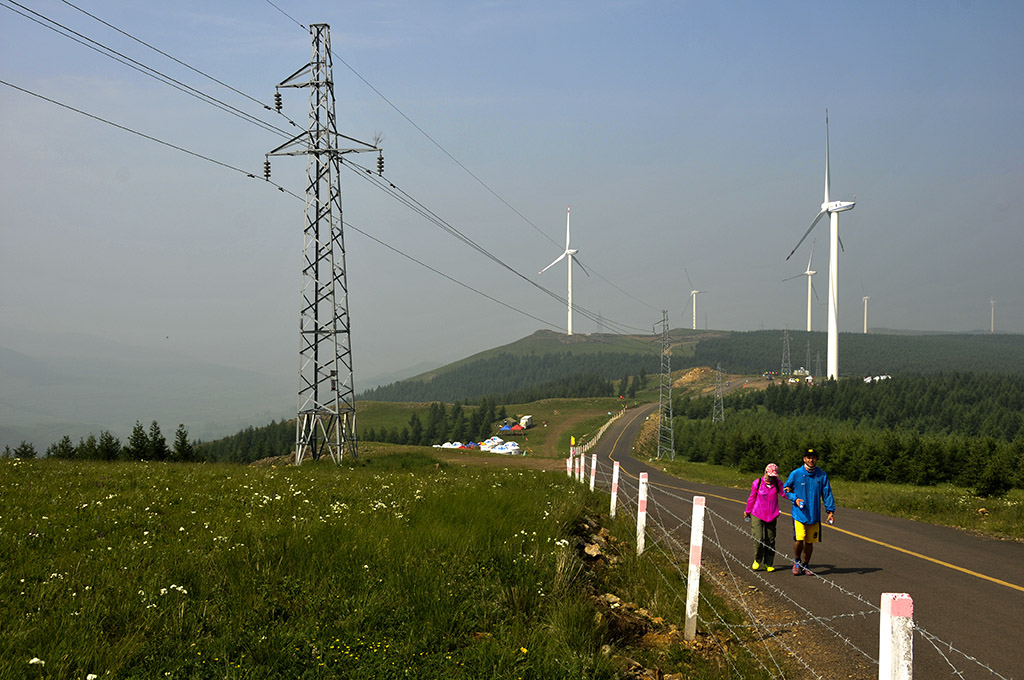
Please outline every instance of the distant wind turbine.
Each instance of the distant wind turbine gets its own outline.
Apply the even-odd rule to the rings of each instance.
[[[684,271],[691,286],[690,297],[691,295],[692,317],[692,329],[696,331],[696,296],[701,293],[708,292],[699,290],[693,288],[692,279],[691,281],[685,266]]]
[[[812,332],[812,292],[815,298],[817,300],[817,294],[813,286],[812,276],[818,272],[811,269],[811,261],[813,254],[814,245],[812,242],[811,254],[809,258],[806,271],[783,280],[784,282],[806,275],[808,288],[807,293],[807,332]]]
[[[572,315],[573,310],[572,293],[572,269],[573,263],[578,250],[570,248],[570,208],[567,208],[566,235],[566,246],[563,253],[546,267],[538,273],[542,274],[563,259],[568,258],[568,290],[567,301],[568,305],[567,320],[567,328],[569,337],[573,334]],[[590,275],[579,261],[575,261],[588,276]]]
[[[994,313],[995,303],[994,299],[990,299],[991,309],[991,314],[990,333],[994,334]]]
[[[864,312],[863,331],[864,335],[868,333],[868,302],[871,296],[863,296]]]
[[[830,248],[828,296],[827,378],[838,379],[838,329],[837,314],[838,284],[838,257],[840,241],[838,227],[838,213],[854,209],[855,201],[830,201],[830,170],[829,147],[828,112],[826,108],[826,163],[824,189],[824,198],[819,212],[808,229],[786,259],[789,259],[803,242],[823,216],[828,215],[830,224]]]

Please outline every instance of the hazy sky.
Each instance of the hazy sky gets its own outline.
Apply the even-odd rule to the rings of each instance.
[[[865,294],[872,327],[959,331],[988,328],[993,297],[998,331],[1024,332],[1022,235],[1013,204],[1024,186],[1024,5],[1017,2],[810,2],[798,3],[627,1],[360,2],[79,0],[76,6],[256,99],[271,104],[275,85],[310,60],[309,23],[330,23],[339,131],[362,140],[382,133],[388,179],[525,277],[564,297],[565,266],[536,274],[563,250],[566,206],[572,206],[573,244],[592,276],[574,273],[574,301],[613,328],[651,329],[668,309],[672,327],[690,327],[689,284],[707,291],[698,298],[698,326],[716,329],[805,328],[806,280],[781,281],[805,270],[813,239],[785,259],[820,207],[825,159],[825,108],[830,112],[833,198],[857,199],[857,207],[840,217],[840,331],[861,331]],[[303,202],[266,184],[0,84],[0,327],[81,333],[266,373],[293,374],[297,369]],[[565,306],[347,171],[342,176],[346,222],[505,305],[450,281],[352,230],[346,231],[355,380],[425,361],[446,362],[547,328],[565,329]],[[0,80],[259,176],[265,154],[283,138],[173,89],[11,11],[11,0],[0,0]],[[43,16],[278,126],[288,122],[57,0],[18,1]],[[827,224],[816,229],[814,328],[825,330]],[[275,158],[272,178],[300,195],[305,191],[304,158]],[[285,114],[303,126],[308,118],[306,90],[284,90]],[[577,312],[574,331],[594,332],[598,322]]]

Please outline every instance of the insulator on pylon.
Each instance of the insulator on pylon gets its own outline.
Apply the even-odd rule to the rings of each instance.
[[[274,95],[274,101],[275,109],[280,113],[282,109],[282,97],[280,92],[276,91]]]
[[[264,176],[266,180],[269,180],[271,175],[271,165],[269,159],[266,159],[264,163]]]
[[[377,162],[377,170],[379,175],[382,175],[384,167],[384,161],[383,156],[381,152],[379,152]]]

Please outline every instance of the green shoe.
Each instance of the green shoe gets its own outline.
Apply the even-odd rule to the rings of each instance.
[[[761,565],[756,561],[754,561],[752,565],[752,570],[756,571],[759,570],[759,569]]]

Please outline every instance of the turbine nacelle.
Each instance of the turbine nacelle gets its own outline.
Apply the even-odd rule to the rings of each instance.
[[[856,203],[853,201],[832,201],[827,203],[823,203],[821,207],[821,213],[831,213],[847,211],[853,209]]]

